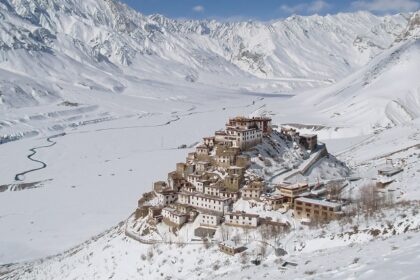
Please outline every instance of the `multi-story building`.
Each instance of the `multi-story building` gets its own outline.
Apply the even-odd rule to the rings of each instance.
[[[206,161],[198,161],[196,164],[196,171],[198,174],[202,174],[207,171],[211,167],[210,162]]]
[[[299,136],[299,144],[301,145],[307,150],[314,151],[317,146],[317,135],[315,134],[303,134]]]
[[[224,188],[220,185],[222,184],[210,184],[204,188],[204,194],[214,196],[219,196],[220,193],[223,189]]]
[[[255,228],[258,226],[259,222],[259,215],[255,214],[251,214],[243,212],[231,212],[233,213],[228,213],[224,216],[225,218],[225,223],[226,225],[237,226],[242,227]]]
[[[156,195],[158,199],[159,204],[165,206],[173,203],[177,200],[178,196],[178,193],[175,191],[171,189],[166,189],[159,191],[155,191]]]
[[[153,189],[155,192],[159,192],[165,189],[168,189],[169,188],[168,184],[164,181],[158,181],[153,183]]]
[[[194,173],[190,174],[187,177],[187,181],[195,186],[196,186],[197,181],[201,179],[203,177],[199,174]]]
[[[327,220],[334,219],[338,217],[342,214],[341,209],[341,204],[322,200],[303,197],[295,198],[294,209],[294,216],[298,218],[305,219],[309,219],[309,220],[318,218],[322,220]]]
[[[167,224],[171,226],[181,227],[183,224],[187,222],[188,216],[186,213],[182,213],[175,209],[170,207],[164,207],[161,212],[163,219],[163,221]]]
[[[302,196],[305,193],[309,191],[309,185],[306,183],[295,183],[297,184],[287,185],[282,185],[278,186],[278,188],[280,192],[280,194],[287,198],[288,203],[292,206],[294,201],[298,196]]]
[[[237,166],[229,166],[227,169],[227,173],[230,175],[237,175],[242,176],[244,173],[245,168]]]
[[[261,130],[257,128],[243,128],[227,127],[226,131],[228,135],[232,140],[232,146],[240,148],[241,150],[245,150],[254,146],[261,143],[262,139],[262,135],[263,135]]]
[[[183,177],[183,178],[187,178],[188,175],[193,173],[195,170],[195,166],[191,164],[183,163],[177,163],[176,166],[176,173]]]
[[[158,217],[159,216],[161,216],[161,214],[163,207],[159,206],[153,206],[148,208],[148,216],[149,218],[154,219]]]
[[[201,209],[210,210],[212,211],[224,213],[228,211],[230,207],[232,201],[230,198],[226,198],[207,195],[201,193],[197,193],[190,196],[190,205],[196,208]]]
[[[175,171],[171,171],[173,172],[168,173],[168,187],[173,190],[178,191],[179,191],[183,183],[184,183],[187,181],[183,178],[184,177]]]
[[[281,128],[281,135],[283,135],[283,137],[290,141],[294,141],[298,139],[299,137],[299,133],[295,128],[283,126]]]
[[[227,124],[226,125],[227,129],[229,127],[236,127],[246,129],[252,128],[256,128],[263,132],[265,134],[271,133],[272,129],[271,122],[271,118],[267,117],[254,117],[250,118],[244,117],[237,117],[233,118],[230,118]]]
[[[210,148],[211,150],[215,145],[215,137],[213,136],[211,137],[204,137],[203,140],[204,145]]]
[[[190,205],[190,199],[193,194],[194,193],[186,191],[182,191],[178,193],[178,201],[181,205],[182,204]]]
[[[265,209],[268,210],[276,210],[283,207],[284,204],[288,202],[288,198],[282,195],[274,195],[266,197],[265,196],[264,200],[266,207]]]
[[[209,160],[209,158],[210,148],[204,145],[200,145],[196,147],[196,157],[198,160],[205,161]]]
[[[187,163],[191,163],[195,161],[197,158],[197,156],[195,152],[191,152],[189,153],[188,154],[186,160]]]
[[[217,227],[221,222],[221,217],[222,217],[220,213],[211,211],[205,211],[201,210],[198,218],[199,220],[200,226],[215,227]]]
[[[239,197],[240,192],[234,192],[226,190],[220,190],[219,195],[219,197],[225,198],[229,198],[233,200],[231,201],[237,201]]]
[[[228,191],[233,192],[238,192],[241,186],[241,184],[243,177],[238,175],[226,175],[224,179],[224,185]]]
[[[199,180],[195,183],[196,189],[198,192],[204,193],[205,188],[209,186],[211,182],[210,180],[202,179]]]
[[[265,190],[264,182],[262,181],[253,181],[246,185],[240,190],[241,192],[242,198],[247,199],[259,199],[262,194]]]
[[[235,165],[237,166],[245,169],[249,167],[251,160],[249,155],[238,155],[236,156]]]

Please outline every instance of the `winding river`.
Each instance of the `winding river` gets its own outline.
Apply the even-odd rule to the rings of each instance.
[[[41,166],[37,168],[35,168],[19,173],[15,175],[15,181],[23,181],[24,179],[24,175],[28,174],[28,173],[37,171],[43,169],[47,167],[47,164],[44,162],[33,158],[36,154],[38,149],[41,149],[51,147],[55,145],[56,143],[53,139],[64,136],[66,134],[64,133],[63,133],[51,136],[46,139],[50,144],[42,146],[35,147],[30,149],[31,153],[27,156],[28,159],[34,162],[41,164]]]

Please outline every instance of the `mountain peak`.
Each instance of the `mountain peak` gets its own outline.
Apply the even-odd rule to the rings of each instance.
[[[13,69],[32,79],[33,75],[28,69],[28,63],[43,64],[46,58],[57,65],[80,64],[102,74],[103,68],[112,67],[111,73],[117,69],[119,76],[141,68],[143,75],[159,79],[159,75],[184,82],[217,83],[226,87],[238,86],[222,81],[227,77],[234,77],[242,82],[252,77],[256,82],[245,82],[244,87],[253,90],[276,91],[291,91],[325,85],[326,81],[339,80],[364,65],[380,52],[390,46],[407,25],[407,19],[400,15],[381,17],[363,12],[322,16],[293,16],[284,20],[267,23],[257,21],[237,22],[218,22],[214,20],[174,20],[157,14],[146,16],[117,1],[111,0],[71,0],[67,1],[49,0],[3,0],[0,5],[0,13],[4,19],[0,24],[0,61],[9,61],[4,67],[8,71]],[[25,50],[29,59],[19,64],[19,58],[12,55],[15,50]],[[57,77],[45,84],[69,80],[65,72],[58,70]],[[158,72],[154,65],[178,69],[170,73]],[[44,79],[49,79],[49,71],[45,71]],[[11,61],[17,59],[12,67]]]

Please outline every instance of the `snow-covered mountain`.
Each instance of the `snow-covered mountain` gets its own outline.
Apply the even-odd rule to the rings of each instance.
[[[343,126],[352,127],[359,126],[364,127],[366,133],[371,130],[407,124],[420,117],[420,82],[418,78],[420,71],[420,13],[415,13],[409,20],[406,28],[389,48],[381,52],[364,66],[332,86],[319,90],[313,90],[296,97],[297,101],[314,107],[316,111],[321,113],[325,119],[329,119],[336,127]]]
[[[379,53],[388,48],[404,32],[410,34],[407,25],[410,14],[379,17],[365,12],[311,17],[292,16],[286,19],[268,23],[256,22],[232,22],[222,23],[214,21],[171,20],[160,15],[144,16],[125,5],[113,0],[1,0],[0,5],[0,89],[0,104],[9,107],[25,107],[67,99],[74,99],[71,93],[81,88],[90,91],[131,94],[135,89],[144,85],[144,80],[163,81],[188,86],[193,83],[254,91],[275,92],[324,86],[341,79],[363,66]]]
[[[163,253],[146,261],[140,258],[150,247],[126,238],[120,225],[84,244],[74,247],[126,218],[143,192],[149,191],[153,182],[164,178],[204,136],[219,130],[230,116],[269,114],[277,125],[288,123],[318,134],[320,140],[326,143],[329,151],[350,166],[355,175],[370,179],[377,175],[377,167],[390,157],[408,164],[391,189],[401,202],[419,199],[418,182],[418,144],[420,140],[420,32],[420,12],[379,17],[365,12],[310,17],[295,16],[272,22],[231,22],[175,20],[158,15],[145,16],[114,0],[0,0],[0,157],[0,271],[0,279],[87,279],[98,278],[130,279],[142,274],[152,279],[162,279],[160,267],[165,267],[165,277],[178,273],[184,278],[200,276],[205,279],[240,273],[238,277],[256,275],[269,279],[279,275],[278,258],[272,258],[255,270],[253,266],[240,266],[240,260],[221,256],[216,247],[210,249],[172,246],[162,247]],[[298,227],[296,244],[307,244],[306,251],[293,250],[292,256],[298,256],[298,269],[285,272],[293,278],[372,277],[372,262],[377,266],[373,275],[385,274],[394,267],[388,263],[401,265],[395,252],[408,252],[403,257],[406,268],[394,271],[417,273],[415,258],[419,247],[417,203],[412,208],[390,209],[387,220],[366,221],[365,231],[379,228],[390,239],[370,243],[364,234],[354,235],[351,228],[345,229],[353,238],[347,239],[338,225],[330,226],[331,236]],[[388,220],[393,222],[401,236],[389,237]],[[382,262],[372,261],[375,253],[382,249]],[[1,264],[33,260],[37,258],[42,260],[14,265]],[[219,260],[223,258],[223,268],[214,272]],[[316,251],[324,245],[332,246],[330,250]],[[417,243],[411,248],[409,237]]]

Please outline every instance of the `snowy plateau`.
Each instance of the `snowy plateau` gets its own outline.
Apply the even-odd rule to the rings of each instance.
[[[362,12],[320,16],[293,16],[277,21],[220,22],[213,20],[174,20],[157,14],[146,16],[114,0],[0,0],[0,279],[312,279],[420,279],[420,11],[383,16]],[[126,235],[127,219],[133,213],[142,194],[151,191],[154,182],[164,179],[206,137],[225,127],[226,120],[235,116],[269,116],[276,131],[283,126],[294,127],[302,133],[316,134],[331,154],[295,180],[310,182],[345,177],[349,179],[341,194],[349,200],[367,186],[378,183],[378,170],[388,168],[391,162],[402,169],[377,191],[380,196],[392,197],[393,201],[373,213],[354,213],[345,218],[318,225],[305,223],[292,217],[290,210],[282,216],[292,229],[266,241],[286,250],[287,254],[279,256],[273,246],[267,246],[258,266],[253,263],[254,252],[261,249],[256,234],[235,229],[235,234],[247,236],[248,254],[226,255],[213,243],[181,244],[174,243],[144,244]],[[285,166],[260,161],[261,175],[277,175]],[[239,210],[249,210],[250,201],[241,201],[234,206]],[[264,145],[255,150],[263,155]]]

